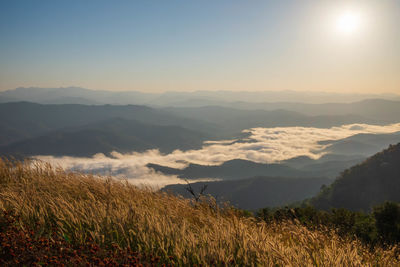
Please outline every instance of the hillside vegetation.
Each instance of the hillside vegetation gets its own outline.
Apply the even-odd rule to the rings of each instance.
[[[332,185],[323,189],[318,196],[311,200],[311,204],[320,209],[339,208],[344,208],[356,211],[370,211],[373,206],[380,204],[386,201],[400,202],[400,144],[393,145],[369,158],[360,164],[354,166],[344,171],[335,181]]]
[[[312,231],[296,223],[285,222],[268,224],[257,220],[229,207],[219,207],[211,200],[204,200],[198,203],[165,194],[137,188],[129,184],[105,178],[66,172],[60,169],[54,169],[43,163],[21,162],[11,162],[2,160],[0,164],[0,208],[3,213],[0,225],[2,246],[0,250],[1,265],[32,264],[90,264],[94,265],[109,264],[159,263],[169,263],[174,265],[215,264],[275,266],[306,266],[310,265],[327,266],[349,266],[372,265],[392,266],[400,264],[398,256],[399,247],[394,247],[389,249],[377,248],[371,251],[357,240],[341,239],[334,231],[322,230]]]

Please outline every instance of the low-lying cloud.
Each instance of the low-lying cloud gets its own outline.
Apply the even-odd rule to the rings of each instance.
[[[35,158],[45,161],[68,170],[76,170],[104,174],[127,179],[134,184],[161,187],[168,184],[185,183],[183,179],[170,175],[165,175],[145,166],[149,163],[153,163],[182,169],[190,163],[195,163],[205,165],[217,165],[232,159],[242,159],[262,163],[272,163],[303,155],[316,159],[323,155],[322,149],[326,146],[319,143],[320,141],[337,140],[361,133],[391,133],[400,131],[400,123],[383,126],[360,124],[345,125],[338,127],[327,128],[295,127],[255,128],[242,131],[249,136],[239,140],[206,141],[201,149],[184,151],[176,150],[169,154],[162,154],[157,150],[151,150],[141,153],[135,152],[124,154],[113,152],[109,156],[98,154],[88,158],[66,156],[62,157],[44,156],[36,156]]]

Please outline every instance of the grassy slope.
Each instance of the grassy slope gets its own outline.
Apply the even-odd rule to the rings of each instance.
[[[140,189],[128,184],[108,179],[55,170],[44,164],[13,164],[0,160],[0,209],[14,212],[17,216],[17,226],[34,228],[41,236],[54,234],[72,246],[85,246],[89,240],[102,248],[117,245],[122,248],[129,248],[136,253],[157,257],[160,262],[182,265],[228,263],[235,265],[252,265],[273,266],[277,264],[287,266],[323,265],[328,266],[380,265],[393,266],[400,264],[400,260],[395,255],[399,248],[388,250],[377,248],[372,252],[355,240],[342,240],[332,231],[311,231],[301,226],[290,223],[272,224],[257,221],[253,218],[244,216],[229,207],[217,208],[211,200],[198,204],[163,193],[156,193]]]

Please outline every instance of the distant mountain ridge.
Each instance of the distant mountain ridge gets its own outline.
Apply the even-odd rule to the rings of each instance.
[[[98,153],[109,153],[113,151],[124,153],[135,151],[141,152],[150,149],[158,149],[164,153],[169,153],[176,149],[184,150],[201,148],[202,144],[208,137],[203,134],[177,126],[161,126],[142,123],[136,121],[116,118],[106,120],[77,127],[66,128],[62,130],[58,130],[33,138],[28,139],[8,145],[0,147],[0,154],[20,156],[47,155],[62,156],[66,155],[71,156],[84,156],[88,157]]]
[[[242,105],[245,109],[251,108],[255,104],[257,109],[267,107],[269,102],[279,102],[283,104],[284,102],[297,103],[320,104],[329,102],[348,103],[374,98],[400,100],[400,96],[392,94],[346,94],[323,92],[291,91],[226,91],[228,90],[183,92],[146,93],[137,91],[116,91],[94,90],[77,87],[43,88],[35,87],[24,88],[24,87],[14,89],[0,92],[0,102],[17,101],[26,101],[44,104],[116,104],[122,105],[131,104],[158,106],[195,107],[215,105],[241,108]],[[284,106],[272,108],[275,109],[288,109]],[[75,97],[78,102],[74,102]]]
[[[114,147],[121,151],[129,151],[121,144],[125,144],[127,148],[141,151],[146,148],[155,148],[160,145],[161,151],[167,152],[176,149],[188,149],[201,147],[201,142],[208,140],[231,139],[240,138],[242,130],[257,127],[274,127],[301,126],[324,127],[339,126],[346,123],[360,122],[360,118],[356,116],[308,116],[295,112],[283,110],[268,111],[262,110],[243,110],[220,107],[182,108],[164,108],[160,109],[136,105],[117,105],[39,104],[28,102],[14,102],[0,104],[0,153],[13,152],[32,154],[45,151],[40,146],[52,140],[59,140],[53,142],[52,149],[47,149],[47,153],[56,152],[56,145],[69,144],[76,140],[89,140],[89,131],[94,139],[98,137],[99,149],[92,149],[96,143],[92,140],[85,141],[86,145],[92,142],[92,146],[87,146],[88,150],[85,154],[82,147],[78,147],[76,155],[88,155],[94,151],[99,152],[107,152]],[[357,135],[344,140],[332,141],[324,141],[329,145],[324,152],[339,154],[358,154],[355,148],[360,147],[360,156],[369,156],[388,144],[400,142],[400,135],[391,134],[378,136]],[[132,138],[140,131],[140,126],[148,129],[152,128],[157,134],[148,134],[148,136],[160,136],[152,140],[141,137],[141,142]],[[170,144],[162,144],[156,140],[165,140],[160,132],[175,127],[176,140],[170,140]],[[103,123],[107,121],[108,125],[113,125],[113,119],[127,120],[126,125],[132,126],[127,132],[131,133],[132,137],[127,137],[123,130],[125,126],[121,123],[112,129]],[[329,176],[337,170],[335,166],[331,171],[318,173],[318,175]],[[71,150],[62,149],[69,155],[75,155]],[[101,127],[95,127],[96,123],[101,123]],[[126,144],[130,139],[134,145]],[[133,125],[137,125],[134,133]],[[330,163],[330,168],[336,163]],[[188,137],[191,132],[193,137]],[[339,161],[338,166],[343,166]],[[79,127],[89,127],[84,129]],[[181,140],[181,144],[177,140]]]
[[[162,108],[167,112],[179,116],[199,120],[201,119],[209,123],[218,125],[225,132],[237,131],[254,127],[282,127],[297,126],[310,127],[325,128],[329,127],[355,123],[378,124],[386,124],[390,122],[399,121],[398,117],[392,120],[381,120],[373,119],[359,115],[348,114],[346,115],[316,115],[309,116],[298,112],[287,110],[245,110],[216,106],[207,106],[195,108],[176,108],[178,107]],[[400,109],[399,114],[400,117]]]
[[[326,127],[338,126],[349,123],[378,123],[378,121],[358,116],[307,116],[297,112],[282,110],[267,111],[263,110],[242,110],[230,108],[218,107],[186,108],[153,108],[145,106],[135,105],[91,105],[69,104],[39,104],[28,102],[12,102],[0,104],[0,145],[8,145],[12,143],[35,137],[57,130],[70,127],[74,127],[113,118],[118,118],[137,121],[143,123],[164,126],[178,126],[207,135],[214,140],[221,138],[234,138],[241,134],[241,130],[257,127],[278,127],[295,126]]]
[[[165,126],[179,126],[193,131],[198,132],[210,137],[209,133],[216,132],[217,127],[211,124],[193,119],[184,118],[177,116],[145,106],[130,105],[122,106],[114,106],[110,105],[94,106],[72,104],[58,105],[45,105],[26,102],[17,102],[0,104],[0,145],[8,145],[14,142],[22,141],[28,138],[34,138],[57,130],[61,132],[64,128],[77,127],[110,119],[117,118],[136,121],[147,124]]]
[[[154,97],[152,94],[138,92],[134,91],[126,92],[117,92],[101,90],[93,90],[77,87],[44,88],[32,87],[27,88],[21,87],[11,90],[0,92],[0,102],[9,102],[10,100],[14,102],[24,101],[42,104],[97,104],[101,105],[108,104],[117,104],[122,105],[131,104],[142,105]]]

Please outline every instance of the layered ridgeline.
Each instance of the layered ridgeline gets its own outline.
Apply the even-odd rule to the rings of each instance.
[[[320,209],[339,208],[344,208],[357,211],[361,210],[366,211],[370,211],[372,207],[386,201],[400,202],[400,144],[390,146],[383,151],[374,155],[363,162],[346,170],[336,179],[332,185],[323,189],[316,197],[311,200],[311,204]]]
[[[396,266],[400,264],[397,254],[398,248],[388,249],[377,247],[372,251],[356,239],[341,238],[334,231],[312,230],[292,222],[267,223],[252,217],[244,216],[241,212],[230,207],[218,207],[212,199],[203,199],[198,202],[182,199],[164,193],[138,189],[128,183],[76,173],[69,173],[40,164],[0,161],[0,238],[2,245],[0,252],[0,264],[4,266],[33,265],[131,265],[139,263],[153,265],[170,264],[178,266],[200,265],[271,266],[361,266],[368,265]]]
[[[106,153],[114,150],[120,152],[142,151],[148,149],[158,148],[163,152],[169,152],[175,149],[195,149],[201,147],[202,142],[206,140],[214,140],[240,138],[243,130],[255,127],[285,127],[296,126],[327,127],[338,126],[350,123],[379,123],[384,124],[395,120],[384,120],[366,117],[362,115],[306,115],[297,112],[284,110],[244,110],[222,107],[180,108],[151,108],[146,106],[128,105],[123,106],[115,105],[83,105],[73,104],[45,105],[26,102],[0,103],[0,155],[35,155],[44,154],[78,156],[90,156],[97,152]],[[363,155],[381,150],[378,146],[356,140],[349,140],[351,146],[359,148]],[[332,143],[330,153],[342,154],[347,152],[340,143]],[[393,114],[399,114],[392,105],[388,105]]]
[[[196,107],[214,105],[230,107],[237,107],[245,109],[284,109],[317,114],[334,112],[335,113],[348,114],[360,109],[368,110],[368,105],[361,103],[366,99],[373,99],[400,100],[400,96],[393,94],[359,94],[319,92],[292,91],[288,90],[282,91],[231,91],[227,90],[213,91],[175,92],[172,91],[163,93],[148,93],[136,91],[119,91],[93,90],[77,87],[44,88],[32,87],[26,88],[23,87],[0,92],[0,103],[8,102],[25,101],[46,104],[113,104],[124,105],[128,104],[157,106]],[[325,105],[320,105],[320,103],[331,103],[327,106]],[[360,103],[357,107],[352,103]],[[387,108],[387,105],[383,105],[382,108]],[[271,104],[271,99],[275,102]]]
[[[70,127],[56,130],[34,137],[30,138],[0,147],[0,151],[3,155],[26,156],[36,155],[73,156],[92,156],[97,153],[102,153],[106,154],[115,151],[126,153],[134,151],[141,152],[151,149],[157,149],[164,153],[169,153],[176,149],[184,150],[201,148],[204,141],[208,139],[208,135],[178,126],[153,125],[136,121],[119,118],[105,120],[80,126]]]
[[[215,137],[208,133],[215,131],[216,126],[197,120],[184,118],[147,107],[130,105],[124,106],[114,106],[108,105],[98,106],[76,105],[42,105],[25,102],[0,104],[0,155],[36,155],[40,154],[82,156],[91,156],[95,153],[106,153],[115,150],[121,152],[142,151],[148,149],[158,148],[164,152],[169,152],[175,149],[191,149],[200,147],[203,141]]]

